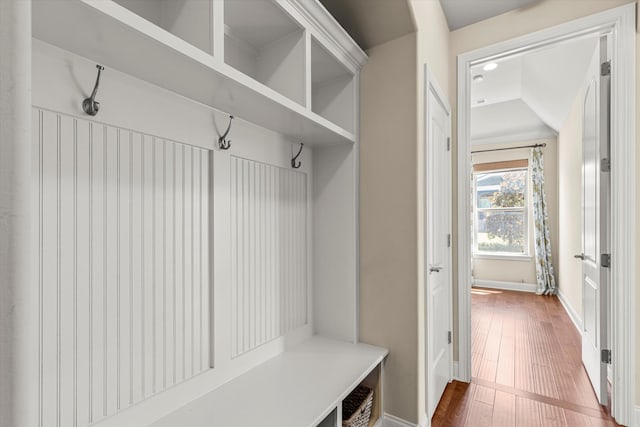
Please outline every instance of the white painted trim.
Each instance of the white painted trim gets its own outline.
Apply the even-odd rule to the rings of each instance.
[[[586,34],[610,31],[612,35],[612,88],[611,92],[612,168],[612,301],[613,325],[612,348],[614,373],[612,413],[620,424],[629,425],[634,416],[635,390],[635,338],[636,230],[635,220],[636,214],[635,115],[636,77],[635,21],[636,17],[635,2],[513,39],[501,42],[459,55],[457,60],[458,90],[458,227],[460,239],[458,243],[459,285],[458,298],[459,328],[458,332],[460,375],[463,380],[470,381],[471,355],[470,351],[471,339],[470,325],[471,309],[471,299],[469,289],[471,282],[471,224],[468,216],[471,211],[469,187],[471,168],[470,150],[471,146],[470,129],[470,67],[474,64],[544,47],[554,43],[564,42]]]
[[[640,406],[635,406],[634,413],[634,423],[629,425],[632,425],[636,427],[640,427]]]
[[[454,361],[452,366],[453,374],[453,378],[451,379],[455,380],[460,381],[459,376],[459,362],[455,361]]]
[[[38,305],[39,283],[37,271],[38,267],[38,221],[39,205],[37,200],[38,182],[33,176],[32,129],[32,32],[31,28],[32,5],[30,1],[10,0],[0,2],[0,93],[0,199],[0,342],[2,346],[0,353],[0,415],[0,426],[20,427],[37,425],[39,410],[39,386],[42,379],[38,347],[39,343],[40,310]]]
[[[553,132],[544,132],[540,130],[534,130],[536,131],[523,132],[505,135],[497,135],[493,136],[489,135],[485,135],[472,139],[472,146],[476,147],[488,144],[495,144],[499,143],[502,144],[519,142],[533,140],[545,140],[557,137],[557,133]]]
[[[533,256],[529,255],[510,255],[488,254],[474,254],[472,258],[479,260],[492,260],[509,261],[513,261],[530,262],[533,260]]]
[[[355,143],[353,147],[354,168],[353,169],[354,190],[355,194],[354,201],[355,205],[354,208],[355,238],[355,302],[355,321],[354,343],[360,342],[360,257],[361,250],[360,247],[360,228],[359,224],[360,214],[360,142],[360,131],[361,127],[359,110],[360,90],[360,73],[356,73],[354,77],[354,100],[353,104],[354,112],[354,133],[356,137]]]
[[[421,427],[416,424],[408,422],[398,417],[385,413],[383,420],[383,427]]]
[[[314,34],[322,37],[322,44],[330,44],[330,50],[339,55],[340,60],[348,63],[354,72],[362,67],[366,62],[368,58],[366,54],[347,32],[327,10],[319,1],[287,0],[277,0],[282,4],[289,4],[300,14],[305,18]]]
[[[583,327],[582,318],[570,303],[566,297],[559,288],[557,296],[560,302],[570,318],[580,335],[582,335],[582,331]]]
[[[526,292],[531,292],[535,293],[536,289],[536,284],[531,283],[511,282],[506,281],[486,280],[473,279],[473,285],[480,287],[493,289],[506,290]]]
[[[611,161],[613,166],[611,175],[612,197],[612,232],[611,236],[612,264],[611,272],[612,296],[612,324],[613,390],[612,413],[620,424],[629,424],[632,419],[635,401],[636,355],[636,244],[636,163],[636,26],[636,3],[629,5],[620,12],[617,23],[620,30],[613,44],[612,64],[619,64],[612,69],[611,106]]]

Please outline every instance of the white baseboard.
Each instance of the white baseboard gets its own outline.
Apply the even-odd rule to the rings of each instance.
[[[384,415],[384,421],[382,425],[382,427],[421,427],[413,423],[408,422],[402,419],[386,413]]]
[[[459,376],[459,362],[457,361],[453,361],[452,368],[452,379],[460,381]]]
[[[508,290],[528,292],[536,292],[536,285],[531,283],[511,282],[502,281],[486,280],[473,279],[473,285],[480,287],[493,289]]]
[[[574,325],[580,334],[582,334],[583,325],[582,324],[582,320],[577,312],[569,302],[563,293],[559,289],[557,295],[560,302],[569,316]]]
[[[636,404],[634,411],[634,421],[631,425],[635,426],[636,427],[640,427],[640,406],[637,406]]]

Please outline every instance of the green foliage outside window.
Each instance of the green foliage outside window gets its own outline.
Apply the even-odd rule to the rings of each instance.
[[[526,198],[526,169],[495,173],[478,174],[476,178],[477,188],[477,206],[478,210],[476,215],[477,225],[477,250],[484,252],[494,252],[525,253],[526,237],[526,218],[525,214]],[[483,182],[492,184],[483,186]]]

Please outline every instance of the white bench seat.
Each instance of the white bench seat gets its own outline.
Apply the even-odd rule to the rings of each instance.
[[[342,399],[366,377],[387,356],[388,350],[365,344],[351,344],[315,336],[304,343],[273,358],[172,413],[153,424],[154,427],[315,427],[340,404]]]

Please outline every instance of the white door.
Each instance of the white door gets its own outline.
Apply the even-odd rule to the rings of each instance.
[[[450,245],[451,221],[451,183],[450,120],[450,110],[445,99],[441,94],[433,80],[429,78],[430,74],[426,71],[426,129],[426,201],[425,212],[426,216],[425,291],[426,303],[427,341],[427,379],[428,389],[427,394],[429,417],[433,414],[448,382],[452,376],[451,329],[452,320],[451,291],[451,249]]]
[[[607,61],[606,50],[606,39],[603,38],[595,57],[594,66],[589,80],[584,103],[582,189],[582,254],[576,256],[582,260],[583,320],[582,347],[582,360],[600,404],[607,405],[607,364],[602,353],[607,347],[608,294],[609,274],[607,255],[609,251],[609,216],[610,182],[608,169],[609,147],[609,76],[602,76],[600,64]]]

